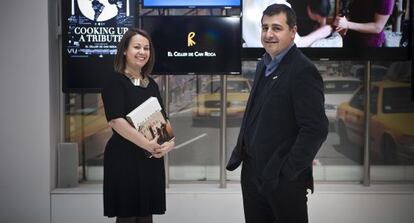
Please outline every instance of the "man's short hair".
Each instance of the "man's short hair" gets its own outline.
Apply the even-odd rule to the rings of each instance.
[[[286,15],[287,19],[287,24],[291,30],[296,24],[296,15],[292,8],[284,4],[276,4],[278,3],[270,5],[263,11],[263,13],[261,21],[263,21],[263,17],[266,16],[271,16],[278,15],[282,13],[283,13]]]

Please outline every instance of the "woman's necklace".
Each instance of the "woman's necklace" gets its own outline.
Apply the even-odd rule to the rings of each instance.
[[[145,88],[147,87],[149,83],[149,79],[146,77],[141,78],[137,77],[134,76],[126,72],[125,73],[125,74],[130,80],[134,86],[137,86]]]

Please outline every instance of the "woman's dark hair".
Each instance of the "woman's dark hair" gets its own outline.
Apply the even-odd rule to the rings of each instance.
[[[136,28],[129,28],[128,30],[123,36],[117,48],[117,53],[115,57],[114,64],[114,70],[120,73],[124,73],[125,72],[126,62],[126,57],[124,54],[125,50],[126,51],[133,36],[138,35],[140,35],[148,39],[150,47],[150,56],[148,61],[144,66],[141,71],[141,76],[146,77],[151,73],[154,66],[155,60],[155,54],[154,50],[153,43],[149,34],[144,30]]]
[[[313,13],[318,14],[323,17],[327,17],[328,16],[331,9],[331,5],[329,0],[308,0],[308,4],[309,8]]]
[[[286,15],[287,19],[287,24],[291,30],[296,24],[296,15],[294,11],[288,6],[284,4],[271,4],[273,5],[269,5],[263,12],[262,19],[261,21],[263,21],[263,17],[265,16],[269,16],[280,15],[278,14],[283,13]]]

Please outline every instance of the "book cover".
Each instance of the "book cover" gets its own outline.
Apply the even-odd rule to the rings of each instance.
[[[161,111],[162,108],[159,103],[157,97],[151,97],[148,99],[132,111],[126,115],[127,119],[131,124],[136,129],[142,134],[149,140],[153,139],[157,136],[159,136],[158,141],[158,145],[168,141],[174,139],[173,129],[172,128],[169,121],[164,117]]]

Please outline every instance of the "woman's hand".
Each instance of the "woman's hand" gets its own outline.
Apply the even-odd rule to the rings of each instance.
[[[320,33],[321,37],[322,38],[320,39],[325,38],[332,34],[333,29],[331,25],[325,25],[323,26],[322,26],[318,29]]]
[[[334,24],[335,27],[336,25],[336,30],[337,32],[346,33],[346,32],[349,28],[348,19],[347,21],[346,17],[336,17],[336,18],[333,24]]]
[[[175,147],[175,142],[172,140],[173,141],[165,142],[159,148],[155,150],[155,153],[153,153],[153,157],[156,158],[162,158],[164,156]]]
[[[155,154],[157,150],[161,149],[161,145],[158,144],[157,141],[159,137],[160,136],[156,136],[155,138],[149,141],[148,142],[146,146],[142,148],[144,149],[151,153],[154,157],[154,153]]]

